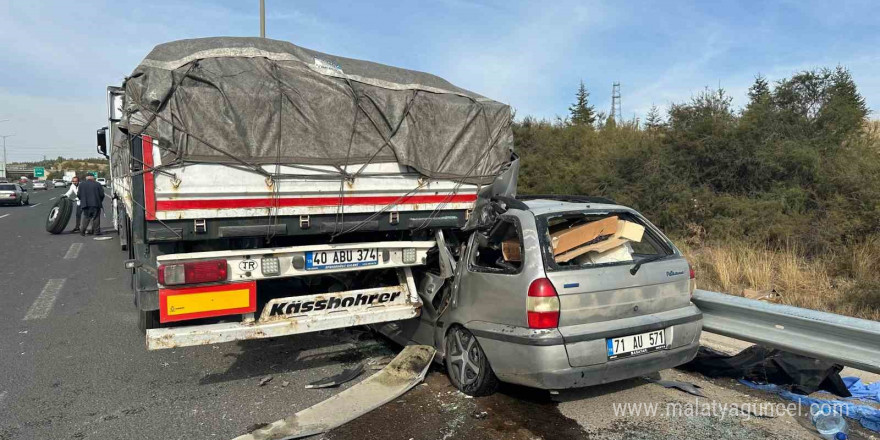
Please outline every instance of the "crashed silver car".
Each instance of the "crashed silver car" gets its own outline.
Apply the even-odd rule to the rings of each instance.
[[[494,393],[499,381],[552,390],[588,386],[640,376],[686,363],[696,356],[702,325],[702,314],[691,302],[695,276],[684,256],[663,233],[635,210],[611,203],[596,203],[586,199],[570,198],[561,200],[543,199],[510,202],[488,227],[472,233],[464,243],[448,246],[457,250],[451,259],[455,276],[424,273],[420,281],[425,302],[420,318],[375,326],[380,332],[402,344],[415,343],[435,346],[453,384],[464,393],[477,396]]]

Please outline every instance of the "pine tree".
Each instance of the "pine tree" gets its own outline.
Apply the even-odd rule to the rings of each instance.
[[[645,121],[645,127],[647,131],[652,132],[656,131],[663,127],[664,123],[660,115],[659,110],[657,106],[652,104],[652,106],[646,116]]]
[[[593,125],[596,119],[594,106],[589,105],[588,101],[589,93],[586,89],[583,81],[581,80],[576,96],[576,102],[569,108],[571,119],[571,123],[575,125]]]
[[[756,78],[754,83],[749,89],[748,94],[750,99],[750,103],[757,103],[769,98],[770,96],[770,89],[769,84],[765,77],[759,74]]]

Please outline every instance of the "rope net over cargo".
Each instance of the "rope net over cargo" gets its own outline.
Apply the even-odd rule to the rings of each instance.
[[[361,223],[366,223],[422,189],[430,181],[449,180],[457,182],[447,199],[434,209],[425,225],[452,200],[463,184],[487,186],[510,167],[513,143],[510,107],[453,85],[434,75],[320,53],[285,42],[258,38],[223,37],[176,41],[157,46],[125,81],[124,115],[118,127],[129,136],[114,135],[113,154],[121,159],[138,161],[144,169],[133,174],[128,167],[113,167],[128,176],[149,172],[166,174],[178,182],[174,169],[190,164],[211,163],[233,167],[263,176],[276,201],[279,196],[276,182],[286,179],[316,179],[339,180],[337,226],[343,225],[345,184],[363,176],[400,176],[366,171],[371,163],[393,162],[407,167],[420,175],[419,185]],[[150,134],[161,152],[161,165],[150,167],[130,154],[128,137]],[[360,226],[342,230],[341,226],[332,235],[351,232]],[[281,172],[283,166],[303,173]],[[277,202],[270,214],[278,215]]]

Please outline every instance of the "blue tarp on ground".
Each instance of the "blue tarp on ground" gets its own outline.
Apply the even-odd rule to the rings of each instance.
[[[859,377],[843,377],[842,379],[847,388],[851,393],[853,398],[857,398],[869,401],[880,403],[880,381],[874,382],[870,384],[864,384]]]
[[[740,378],[739,382],[754,389],[766,391],[774,393],[785,399],[797,402],[802,405],[810,406],[813,405],[829,405],[839,410],[846,417],[857,421],[865,428],[875,432],[880,432],[880,410],[866,405],[861,405],[855,404],[850,401],[838,400],[834,399],[830,400],[818,399],[803,395],[796,394],[774,384],[760,384]],[[865,386],[868,394],[871,389],[875,390],[873,399],[877,400],[876,386],[878,382]],[[844,378],[845,383],[849,379],[854,378]],[[856,392],[852,394],[856,397]]]

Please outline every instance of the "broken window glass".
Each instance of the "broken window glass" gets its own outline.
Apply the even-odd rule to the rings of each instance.
[[[515,220],[511,218],[501,218],[491,230],[486,233],[477,232],[474,243],[475,248],[471,268],[476,271],[504,273],[517,273],[521,269],[523,262],[522,240],[520,230]]]
[[[553,259],[551,267],[565,268],[580,267],[594,267],[599,265],[632,264],[644,259],[672,254],[672,250],[663,239],[658,237],[637,218],[629,213],[610,213],[604,214],[582,213],[568,213],[560,215],[550,216],[543,219],[546,226],[542,246],[546,249],[545,254]]]

